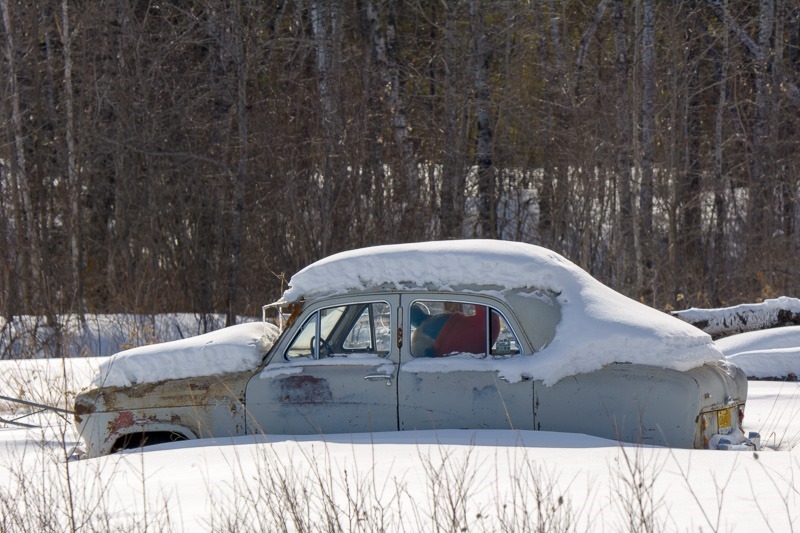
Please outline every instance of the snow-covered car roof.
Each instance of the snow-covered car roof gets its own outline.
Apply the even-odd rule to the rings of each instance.
[[[593,371],[613,362],[638,363],[684,371],[724,357],[707,334],[684,322],[624,296],[602,284],[576,265],[553,251],[530,244],[491,240],[462,240],[378,246],[339,253],[313,263],[293,276],[279,304],[359,292],[418,290],[466,290],[501,297],[507,290],[547,291],[553,294],[561,308],[561,321],[551,344],[533,356],[514,358],[503,362],[501,375],[513,382],[526,375],[541,379],[551,385],[566,376]]]
[[[472,240],[440,241],[377,246],[342,252],[317,261],[293,275],[280,303],[285,303],[356,291],[366,292],[388,290],[430,289],[445,290],[467,287],[501,288],[505,289],[524,288],[549,289],[560,293],[565,281],[563,273],[578,267],[554,252],[537,246],[514,242],[476,239]]]

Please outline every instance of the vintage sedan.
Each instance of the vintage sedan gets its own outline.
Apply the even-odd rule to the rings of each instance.
[[[456,428],[537,430],[584,433],[626,442],[691,448],[758,449],[758,434],[744,434],[742,426],[747,389],[746,377],[736,366],[726,363],[708,335],[683,322],[616,293],[561,256],[535,245],[487,240],[468,240],[380,246],[340,253],[318,261],[293,276],[281,299],[271,305],[283,319],[279,329],[265,321],[239,325],[190,339],[137,348],[117,354],[103,364],[90,389],[76,397],[75,418],[88,457],[171,440],[258,434],[298,435]]]

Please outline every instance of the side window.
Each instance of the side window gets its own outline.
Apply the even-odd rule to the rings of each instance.
[[[320,309],[308,316],[285,353],[285,358],[289,360],[301,357],[310,358],[319,358],[345,356],[353,353],[387,355],[389,351],[391,331],[390,324],[390,306],[385,302],[363,302]]]
[[[286,352],[286,358],[293,359],[300,357],[312,357],[314,353],[314,340],[316,336],[316,327],[318,320],[318,313],[314,312],[306,321],[300,329],[298,333]]]
[[[365,305],[363,309],[343,341],[342,346],[344,350],[349,351],[388,353],[390,344],[390,306],[384,302],[376,302]]]
[[[483,305],[441,300],[422,300],[413,302],[410,308],[411,342],[410,350],[413,357],[439,357],[463,353],[479,355],[484,357],[488,355],[500,357],[510,356],[520,353],[518,341],[505,319],[496,309]]]

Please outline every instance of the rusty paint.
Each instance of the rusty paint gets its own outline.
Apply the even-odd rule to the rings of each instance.
[[[134,385],[126,387],[107,387],[90,389],[76,396],[76,423],[97,440],[93,445],[100,449],[113,443],[122,434],[126,434],[141,426],[141,432],[151,428],[155,431],[162,431],[159,427],[168,424],[167,432],[180,427],[188,435],[211,435],[215,426],[234,430],[243,410],[243,399],[247,382],[253,375],[252,370],[212,376],[205,376]],[[219,420],[220,413],[231,421]]]
[[[80,402],[75,404],[74,411],[75,415],[81,415],[90,414],[95,412],[95,404]]]
[[[333,397],[330,387],[326,379],[307,375],[291,375],[277,381],[280,391],[279,396],[282,403],[322,403],[332,401]]]
[[[94,403],[82,401],[83,402],[76,402],[73,409],[74,413],[74,419],[76,423],[80,424],[82,421],[84,416],[89,415],[95,412],[96,406]]]
[[[135,423],[135,419],[133,413],[130,411],[121,411],[116,417],[116,418],[109,422],[109,433],[114,433],[118,432],[123,429],[133,426]]]
[[[210,405],[224,402],[241,403],[247,381],[254,372],[238,372],[214,376],[205,376],[171,380],[154,383],[137,384],[127,387],[108,387],[90,390],[76,397],[76,412],[80,409],[80,414],[89,414],[95,412],[112,412],[126,410],[157,409],[175,407],[193,407],[206,410]]]
[[[284,326],[284,330],[288,330],[294,323],[300,315],[302,311],[302,301],[300,302],[294,302],[287,305],[282,308],[291,313],[286,322]]]

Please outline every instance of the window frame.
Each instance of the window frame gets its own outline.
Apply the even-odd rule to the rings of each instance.
[[[281,350],[280,359],[285,362],[300,361],[317,361],[333,357],[340,357],[344,358],[351,354],[370,353],[385,359],[389,359],[392,351],[392,340],[393,336],[392,327],[394,311],[390,302],[384,298],[358,298],[326,299],[318,301],[299,317],[291,329],[296,327],[289,340]],[[342,344],[353,330],[364,311],[368,309],[370,334],[371,350],[342,348],[326,357],[320,357],[320,347],[321,343],[317,340],[314,344],[313,351],[308,355],[289,356],[289,353],[305,330],[310,320],[314,320],[314,332],[313,339],[319,339],[322,332],[322,314],[326,309],[345,308],[333,326],[324,342],[329,342],[332,336],[336,335],[341,337]],[[385,305],[389,315],[389,348],[385,351],[378,351],[378,337],[373,318],[376,316],[374,307],[375,303]],[[344,327],[340,322],[347,317],[348,312],[347,308],[353,306],[363,309],[354,316],[346,331],[338,331]]]

